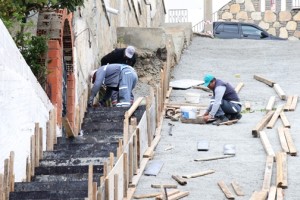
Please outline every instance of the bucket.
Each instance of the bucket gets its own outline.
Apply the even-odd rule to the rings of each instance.
[[[181,106],[180,108],[182,116],[182,118],[189,119],[196,119],[197,113],[197,108],[192,106]]]
[[[186,93],[185,95],[185,99],[187,103],[199,103],[200,98],[200,94],[194,93]]]

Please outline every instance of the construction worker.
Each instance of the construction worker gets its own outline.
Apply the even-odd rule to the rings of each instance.
[[[115,49],[111,52],[104,56],[101,60],[101,66],[109,64],[113,64],[117,63],[120,64],[124,64],[128,65],[132,67],[135,65],[136,61],[137,55],[135,52],[135,48],[133,46],[129,46],[126,48],[117,48]],[[112,105],[115,106],[118,102],[118,91],[112,91],[111,100]]]
[[[123,64],[110,64],[99,67],[101,68],[94,70],[91,74],[91,80],[94,85],[93,85],[89,99],[88,106],[91,107],[93,106],[94,97],[95,97],[101,88],[101,86],[106,86],[106,92],[103,98],[99,102],[100,106],[104,106],[104,102],[110,98],[112,94],[112,91],[118,91],[119,95],[119,102],[115,105],[118,107],[128,107],[132,104],[134,97],[132,91],[136,85],[138,79],[137,75],[135,71],[131,66]]]
[[[220,79],[216,79],[213,75],[207,73],[204,77],[204,86],[208,87],[209,89],[213,91],[213,95],[211,99],[210,104],[207,109],[204,115],[204,121],[206,122],[213,121],[213,125],[218,125],[223,122],[236,119],[239,120],[242,116],[240,112],[241,112],[241,105],[240,100],[234,88],[228,83],[224,82]]]

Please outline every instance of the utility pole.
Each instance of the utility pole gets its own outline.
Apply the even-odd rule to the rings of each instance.
[[[213,19],[212,18],[213,12],[212,14],[213,8],[212,10],[213,0],[204,0],[204,19],[205,23],[204,28],[204,32],[207,33],[209,32],[212,33],[212,28],[213,30],[212,23]]]

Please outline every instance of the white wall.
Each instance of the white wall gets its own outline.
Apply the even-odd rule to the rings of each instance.
[[[2,21],[0,19],[0,173],[4,173],[4,160],[9,157],[10,150],[15,152],[15,161],[14,168],[16,181],[19,181],[25,177],[25,168],[26,158],[30,152],[30,137],[33,135],[35,122],[39,122],[42,129],[43,127],[44,141],[46,137],[46,122],[49,116],[49,110],[53,107],[50,101],[38,82],[20,53]],[[45,148],[45,140],[43,145]]]

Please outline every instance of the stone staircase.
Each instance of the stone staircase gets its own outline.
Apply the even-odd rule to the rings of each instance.
[[[9,200],[28,200],[33,199],[46,200],[44,199],[53,200],[84,200],[88,195],[88,174],[89,164],[93,163],[93,180],[99,186],[100,178],[103,174],[103,164],[108,158],[111,151],[116,155],[119,139],[123,139],[123,127],[124,115],[128,108],[93,108],[89,109],[85,115],[80,136],[73,138],[58,137],[53,151],[43,151],[43,159],[39,161],[39,166],[34,169],[35,173],[30,182],[16,182],[14,186],[14,192],[9,193]],[[137,118],[137,122],[139,122],[146,108],[145,106],[139,106],[133,115]]]

